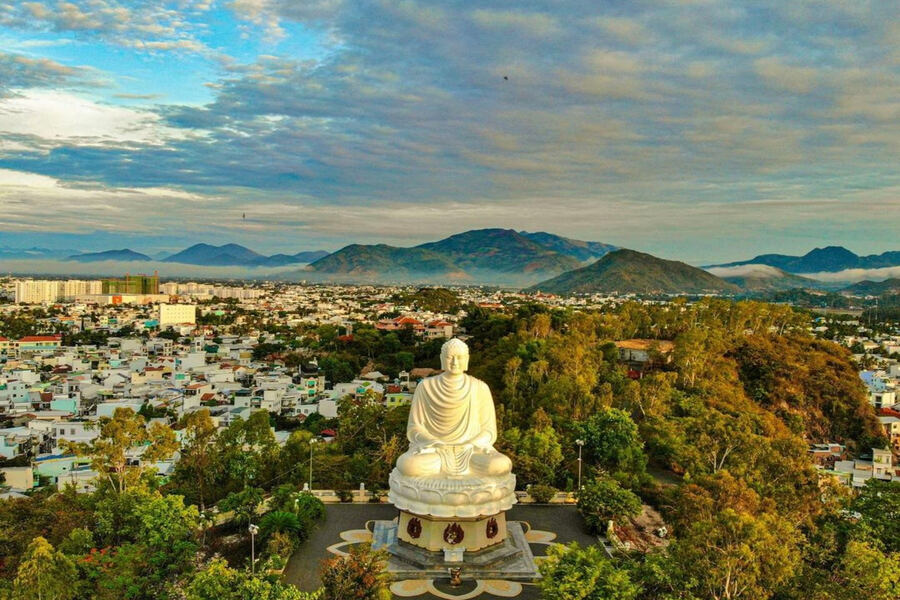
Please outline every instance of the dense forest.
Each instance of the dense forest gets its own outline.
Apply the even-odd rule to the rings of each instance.
[[[808,443],[836,440],[857,454],[887,445],[847,350],[808,334],[808,317],[785,306],[708,299],[694,304],[627,305],[599,313],[552,311],[537,306],[522,307],[515,316],[472,311],[466,322],[473,349],[472,373],[489,381],[501,404],[502,442],[524,479],[571,489],[574,439],[582,438],[591,476],[578,501],[587,520],[617,518],[638,512],[639,500],[658,508],[672,529],[673,541],[666,549],[610,561],[592,549],[558,550],[545,567],[544,591],[546,598],[569,598],[566,590],[579,589],[584,598],[698,599],[895,598],[900,587],[900,555],[897,551],[900,483],[873,482],[857,497],[815,472],[807,456]],[[613,341],[633,338],[672,341],[675,347],[665,356],[650,351],[653,366],[636,379],[620,361]],[[681,485],[665,485],[649,474],[648,466],[680,475]]]

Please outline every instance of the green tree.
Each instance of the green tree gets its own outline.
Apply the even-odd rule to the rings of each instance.
[[[251,414],[248,419],[236,419],[216,437],[216,448],[215,452],[219,465],[221,478],[215,491],[219,497],[230,491],[240,490],[257,481],[270,481],[278,467],[278,447],[269,420],[269,414],[264,411],[258,411]]]
[[[69,556],[78,556],[88,553],[94,546],[94,542],[93,533],[88,528],[75,528],[69,534],[59,545],[59,550]]]
[[[305,480],[305,475],[308,471],[310,441],[313,437],[312,433],[304,429],[299,429],[292,432],[278,453],[278,473],[287,475],[290,481],[297,483]],[[297,484],[289,484],[287,495],[293,495],[297,490]]]
[[[152,493],[144,486],[134,486],[119,494],[111,489],[102,489],[95,493],[94,531],[98,542],[104,546],[118,545],[138,539],[141,531],[141,524],[137,514],[137,506],[146,501]]]
[[[622,522],[630,517],[634,517],[640,514],[642,505],[640,499],[631,491],[622,487],[615,479],[601,477],[588,482],[578,493],[577,505],[588,526],[593,532],[598,533],[605,531],[608,521]]]
[[[542,578],[540,582],[541,596],[544,600],[635,600],[639,591],[639,586],[632,582],[627,571],[616,568],[605,554],[601,546],[595,545],[582,548],[576,542],[567,546],[555,545],[549,548],[547,558],[541,562],[540,567]]]
[[[542,409],[538,409],[533,419],[535,426],[524,431],[515,427],[504,430],[497,445],[503,451],[509,453],[516,467],[517,481],[523,483],[551,485],[558,479],[558,469],[563,460],[562,447],[557,433],[553,428],[551,422]]]
[[[258,508],[263,500],[263,489],[253,487],[249,487],[239,492],[232,492],[224,499],[219,504],[220,509],[224,511],[233,511],[236,519],[248,525],[256,514]]]
[[[92,457],[92,466],[97,472],[106,474],[108,485],[118,493],[124,493],[130,485],[135,485],[141,478],[147,465],[169,458],[179,447],[171,427],[156,421],[147,428],[144,419],[130,408],[117,408],[112,418],[102,417],[99,422],[99,435],[89,444],[64,444],[68,451],[81,455],[88,455]],[[138,446],[144,447],[139,467],[128,464],[127,451]]]
[[[275,582],[271,582],[259,576],[229,568],[224,559],[214,559],[206,567],[195,574],[184,590],[185,600],[316,600],[321,597],[321,592],[309,593],[302,592],[296,587]]]
[[[290,512],[277,510],[268,513],[261,518],[260,523],[260,527],[263,537],[268,537],[275,533],[288,533],[302,538],[306,538],[306,531],[303,531],[303,525],[297,514]]]
[[[201,511],[206,510],[206,503],[211,497],[219,466],[217,447],[215,442],[218,428],[206,408],[189,413],[183,417],[180,424],[183,428],[180,455],[180,460],[176,463],[173,480],[185,490],[188,498],[198,503]]]
[[[834,597],[844,600],[895,600],[900,597],[900,552],[886,554],[866,543],[852,540],[847,545],[839,570],[833,578],[835,584]]]
[[[0,501],[0,578],[11,581],[28,547],[35,537],[41,536],[57,547],[65,545],[65,541],[70,532],[94,521],[93,508],[94,501],[91,495],[77,493],[70,489],[59,492],[47,490],[37,491],[28,498],[11,499]]]
[[[75,566],[71,559],[55,549],[45,538],[38,536],[30,544],[18,569],[13,585],[12,600],[67,600],[74,596],[77,573]]]
[[[637,426],[628,414],[619,409],[611,408],[601,410],[585,421],[576,425],[579,435],[585,442],[583,450],[586,464],[595,466],[632,485],[637,485],[645,477],[647,460]]]
[[[673,361],[680,373],[683,386],[689,389],[695,388],[703,376],[714,362],[716,356],[721,350],[722,341],[716,330],[708,328],[692,327],[677,336],[675,340],[675,348],[673,354]]]
[[[169,495],[164,496],[156,492],[144,501],[137,504],[135,512],[140,526],[137,541],[155,550],[165,550],[170,549],[177,543],[190,540],[199,527],[199,513],[196,505],[185,505],[183,496]]]
[[[136,506],[136,516],[140,525],[140,531],[135,542],[147,563],[146,570],[142,572],[152,590],[160,590],[171,577],[189,570],[198,547],[194,538],[200,524],[199,514],[196,505],[185,506],[183,497],[175,495],[163,496],[158,492]]]
[[[883,481],[872,478],[868,480],[865,486],[851,504],[850,510],[859,513],[861,524],[870,536],[876,540],[889,552],[900,552],[900,481]]]
[[[791,578],[800,560],[799,544],[802,537],[791,523],[782,517],[768,513],[758,517],[726,508],[712,519],[697,521],[673,544],[671,552],[688,582],[696,583],[696,589],[701,596],[717,600],[736,600],[741,599],[766,600]]]
[[[347,361],[337,357],[327,356],[319,360],[319,367],[324,374],[327,380],[333,383],[347,382],[351,381],[356,377],[357,373],[356,369]]]
[[[323,502],[312,494],[308,492],[302,492],[296,496],[294,502],[295,510],[297,514],[312,523],[319,521],[324,520],[326,515],[325,506]]]

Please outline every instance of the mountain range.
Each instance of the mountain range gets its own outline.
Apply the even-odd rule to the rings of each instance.
[[[11,260],[55,260],[64,259],[69,256],[79,252],[73,249],[51,249],[39,247],[19,248],[4,246],[0,248],[0,259]]]
[[[748,260],[709,266],[711,267],[731,267],[745,265],[766,265],[780,269],[789,273],[839,272],[848,269],[870,269],[900,266],[900,251],[890,251],[875,255],[860,256],[841,246],[829,246],[822,248],[817,248],[802,256],[795,256],[779,254],[768,254],[760,255]]]
[[[550,293],[562,295],[597,293],[675,294],[739,293],[739,287],[705,271],[682,262],[662,259],[629,249],[619,249],[607,254],[592,264],[562,274],[534,285],[525,291]]]
[[[532,283],[546,277],[577,268],[586,260],[597,259],[614,247],[607,244],[570,239],[543,232],[531,233],[505,229],[492,228],[462,232],[440,240],[411,247],[397,247],[384,244],[370,245],[353,244],[310,264],[305,270],[324,275],[372,279],[399,278],[411,280],[444,277],[460,281],[475,282]]]
[[[312,251],[300,252],[294,255],[278,254],[267,256],[259,254],[243,246],[236,244],[228,244],[217,246],[200,243],[173,254],[157,259],[164,262],[206,266],[276,267],[294,264],[307,264],[328,255],[326,251]],[[147,255],[127,249],[69,255],[66,260],[85,263],[109,260],[120,261],[150,261],[154,259]]]
[[[900,266],[900,250],[862,257],[841,246],[819,247],[802,256],[767,254],[748,260],[700,268],[599,242],[577,240],[545,232],[531,232],[492,228],[461,232],[436,241],[408,247],[379,244],[351,244],[331,254],[324,251],[263,255],[238,244],[213,245],[200,243],[175,253],[144,254],[127,248],[97,252],[0,247],[0,259],[66,260],[79,263],[153,261],[200,266],[263,268],[297,265],[297,270],[280,272],[279,278],[319,281],[487,284],[521,287],[555,293],[727,293],[756,294],[800,288],[837,290],[865,274],[863,270]],[[841,290],[846,294],[873,295],[897,290],[899,279],[882,282],[865,281]],[[804,277],[797,273],[830,273],[839,275]],[[846,279],[840,273],[849,269]],[[885,271],[874,275],[891,275]]]
[[[126,248],[119,250],[110,250],[99,252],[78,254],[67,257],[66,260],[71,261],[84,263],[106,261],[149,261],[154,260],[149,256]]]

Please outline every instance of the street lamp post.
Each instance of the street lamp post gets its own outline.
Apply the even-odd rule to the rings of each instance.
[[[251,535],[251,573],[255,575],[255,536],[259,533],[259,528],[257,525],[250,523],[248,529]]]
[[[311,438],[309,442],[310,447],[309,470],[309,491],[312,492],[313,486],[313,445],[319,441],[317,438]]]
[[[578,490],[580,491],[582,488],[582,449],[585,442],[581,439],[576,439],[576,443],[578,446]]]

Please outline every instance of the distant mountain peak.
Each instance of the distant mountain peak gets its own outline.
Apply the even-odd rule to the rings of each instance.
[[[564,295],[582,293],[629,293],[650,294],[654,293],[673,294],[732,293],[737,292],[739,288],[703,270],[678,261],[665,260],[648,254],[629,249],[618,249],[607,254],[592,264],[562,274],[533,286],[527,291],[539,291]]]
[[[79,262],[122,261],[152,261],[151,257],[127,248],[116,250],[109,250],[100,252],[84,253],[70,256],[65,260]]]
[[[778,254],[770,254],[758,255],[753,259],[712,266],[717,267],[730,267],[753,264],[767,265],[781,269],[789,273],[800,274],[823,272],[837,272],[849,269],[872,269],[896,266],[900,266],[900,251],[891,251],[876,255],[860,256],[842,246],[832,245],[814,249],[802,256],[797,256]]]
[[[244,246],[234,243],[227,243],[220,246],[211,245],[206,243],[197,243],[164,259],[164,262],[170,262],[208,266],[276,267],[294,264],[309,263],[329,255],[324,251],[303,251],[292,255],[282,254],[277,254],[270,256],[264,256]]]

